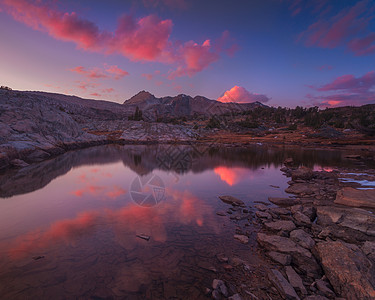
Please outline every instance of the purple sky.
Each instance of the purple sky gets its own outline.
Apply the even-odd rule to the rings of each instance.
[[[174,95],[178,94],[201,95],[222,101],[252,102],[259,101],[275,106],[317,105],[322,106],[361,105],[375,102],[375,1],[309,0],[244,0],[230,1],[208,0],[200,1],[176,0],[80,1],[38,0],[0,0],[0,84],[23,90],[39,90],[76,95],[87,98],[111,100],[121,103],[141,90],[147,90],[158,96]]]

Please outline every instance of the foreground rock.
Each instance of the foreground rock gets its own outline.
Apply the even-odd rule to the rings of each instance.
[[[310,277],[318,278],[321,272],[320,266],[318,264],[311,252],[295,243],[295,242],[288,238],[275,235],[269,235],[262,233],[257,233],[257,240],[259,244],[268,250],[273,251],[279,252],[291,255],[292,259],[292,263],[296,265],[306,274]]]
[[[244,202],[241,200],[232,196],[226,195],[222,196],[219,196],[220,199],[225,203],[230,204],[234,206],[244,206]]]
[[[296,198],[283,198],[273,197],[269,197],[268,199],[270,202],[280,206],[292,206],[300,203],[301,202],[300,199]]]
[[[278,270],[273,269],[269,274],[269,278],[270,280],[275,286],[281,295],[284,299],[289,299],[294,300],[292,299],[298,300],[300,299],[292,286],[284,277]]]
[[[334,203],[354,207],[375,208],[375,190],[360,190],[349,187],[344,187],[344,188],[338,191]]]
[[[321,242],[317,244],[316,249],[326,275],[330,282],[334,288],[336,293],[347,299],[375,299],[375,269],[373,264],[363,253],[357,246],[338,241],[333,241],[331,242]]]

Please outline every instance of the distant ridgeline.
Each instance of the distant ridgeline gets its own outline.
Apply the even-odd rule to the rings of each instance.
[[[375,135],[375,104],[370,104],[357,107],[350,106],[321,109],[317,107],[306,108],[299,106],[295,108],[269,107],[260,102],[246,103],[225,103],[199,96],[192,97],[183,94],[158,98],[146,91],[142,91],[127,100],[122,104],[107,101],[83,99],[78,97],[52,93],[12,91],[11,87],[1,86],[0,90],[9,91],[19,97],[28,97],[44,99],[52,105],[57,106],[60,111],[68,113],[80,122],[85,116],[91,120],[112,120],[123,119],[133,121],[168,123],[182,125],[192,125],[196,128],[221,129],[237,132],[249,130],[266,130],[273,127],[288,130],[295,130],[299,127],[306,126],[316,129],[323,128],[356,130],[367,135]]]

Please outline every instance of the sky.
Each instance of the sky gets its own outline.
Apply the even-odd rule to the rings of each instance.
[[[294,107],[298,105],[326,107],[375,103],[375,0],[352,1],[346,0],[142,0],[108,0],[104,1],[88,0],[0,0],[0,84],[19,90],[36,90],[75,95],[85,98],[107,100],[122,103],[140,91],[145,90],[159,97],[183,94],[194,96],[198,95],[224,102],[250,102],[259,101],[271,106]]]

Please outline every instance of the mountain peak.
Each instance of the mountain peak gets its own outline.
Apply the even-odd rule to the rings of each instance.
[[[131,104],[135,104],[140,103],[147,102],[151,100],[151,101],[156,99],[156,97],[152,94],[147,91],[141,90],[143,91],[141,91],[124,102],[124,103]]]

